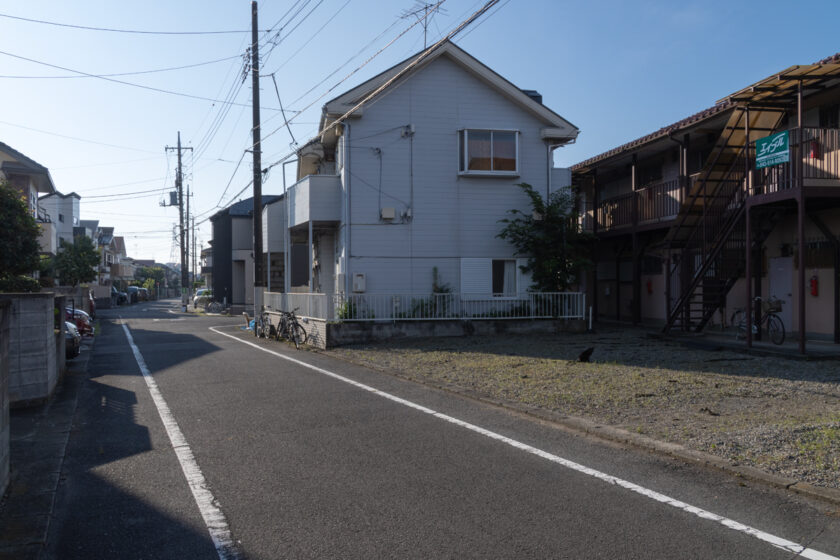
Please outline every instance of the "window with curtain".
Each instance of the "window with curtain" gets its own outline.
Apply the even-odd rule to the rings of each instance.
[[[494,259],[492,262],[492,291],[494,295],[499,295],[507,297],[512,297],[516,296],[516,261],[512,259]]]
[[[464,174],[518,174],[518,132],[512,131],[464,129],[459,132],[459,171]]]

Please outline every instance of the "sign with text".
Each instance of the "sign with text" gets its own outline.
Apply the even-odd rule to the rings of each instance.
[[[755,153],[756,163],[755,168],[760,169],[788,162],[790,161],[789,132],[785,131],[756,140],[756,149]]]

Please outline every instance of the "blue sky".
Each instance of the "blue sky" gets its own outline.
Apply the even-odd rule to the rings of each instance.
[[[234,200],[251,178],[250,153],[233,173],[250,141],[250,78],[242,84],[242,56],[250,41],[249,33],[190,35],[133,34],[63,28],[0,16],[0,140],[48,167],[59,191],[80,193],[82,219],[96,219],[125,236],[130,256],[164,261],[177,260],[171,237],[178,210],[158,205],[174,182],[175,157],[163,148],[174,145],[180,129],[183,145],[195,148],[185,156],[197,222]],[[521,88],[541,91],[545,104],[582,129],[577,144],[556,151],[556,163],[566,167],[713,105],[716,100],[789,66],[810,63],[840,51],[836,30],[840,2],[815,0],[807,3],[764,1],[648,2],[505,0],[457,38],[456,43]],[[284,28],[276,45],[263,45],[263,74],[274,73],[284,108],[297,112],[291,130],[299,143],[315,133],[322,103],[422,48],[422,28],[417,25],[346,81],[335,85],[413,22],[399,16],[416,5],[415,0],[264,0],[260,2],[260,30]],[[197,0],[132,2],[35,0],[27,2],[0,2],[0,14],[82,26],[151,31],[245,31],[251,29],[249,0]],[[428,28],[430,40],[440,37],[481,6],[483,1],[447,0]],[[221,59],[229,59],[180,70],[111,77],[130,83],[209,99],[232,99],[242,107],[165,93],[90,77],[54,77],[79,75],[32,61],[97,75],[128,73],[194,65]],[[266,76],[261,82],[263,131],[266,135],[281,126],[274,83]],[[290,152],[290,134],[283,128],[264,141],[264,166]],[[264,193],[282,193],[282,175],[273,171],[264,185]],[[210,222],[202,223],[197,238],[206,245],[210,237]]]

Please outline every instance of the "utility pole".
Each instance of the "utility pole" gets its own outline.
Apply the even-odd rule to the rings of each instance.
[[[183,149],[181,145],[180,130],[177,137],[177,145],[175,148],[167,146],[165,151],[177,151],[176,191],[178,196],[179,216],[180,249],[182,308],[186,312],[188,279],[187,272],[187,242],[185,228],[183,184],[182,161],[182,151],[187,150],[192,150],[191,146]]]
[[[263,277],[264,277],[262,256],[263,251],[262,234],[262,216],[261,191],[262,183],[260,115],[259,76],[258,6],[256,0],[252,0],[251,4],[252,26],[252,43],[251,48],[252,60],[251,64],[252,78],[252,84],[253,144],[252,148],[253,162],[253,229],[254,233],[253,242],[254,266],[254,317],[263,310],[263,295],[262,288],[264,284]]]

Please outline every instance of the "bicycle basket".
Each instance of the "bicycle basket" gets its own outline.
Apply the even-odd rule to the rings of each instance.
[[[782,308],[782,301],[779,299],[773,298],[765,301],[764,306],[764,313],[776,313],[781,312]]]

